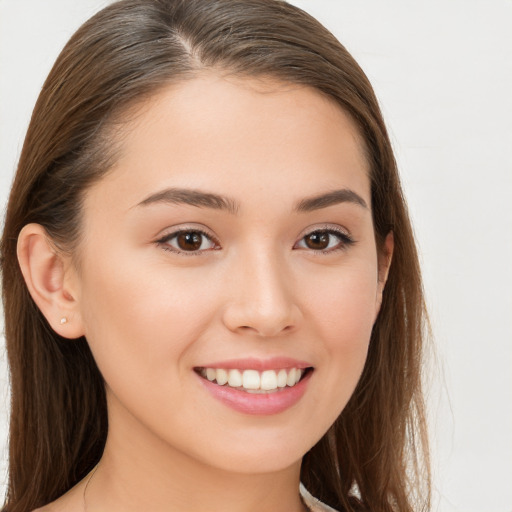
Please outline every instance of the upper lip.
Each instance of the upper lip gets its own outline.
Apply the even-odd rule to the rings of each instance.
[[[275,370],[295,368],[303,369],[313,367],[310,363],[292,358],[288,357],[275,357],[264,359],[250,357],[248,358],[231,359],[229,360],[217,361],[198,366],[197,368],[231,369],[237,369],[242,370],[251,369],[259,371],[271,370]]]

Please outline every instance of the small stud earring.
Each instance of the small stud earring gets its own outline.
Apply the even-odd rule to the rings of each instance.
[[[67,317],[62,317],[60,320],[60,324],[66,324],[68,321]]]

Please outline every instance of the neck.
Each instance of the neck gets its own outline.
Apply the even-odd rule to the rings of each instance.
[[[126,512],[145,510],[160,512],[171,510],[178,512],[195,512],[202,509],[211,512],[258,512],[262,510],[284,510],[291,512],[301,512],[305,510],[299,495],[300,460],[283,470],[261,473],[244,473],[242,468],[238,471],[220,469],[179,451],[172,447],[156,436],[149,436],[143,427],[136,425],[118,425],[109,423],[109,433],[103,456],[86,489],[85,498],[87,512],[106,510],[122,510]]]

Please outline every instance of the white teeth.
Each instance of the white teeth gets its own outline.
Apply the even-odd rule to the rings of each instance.
[[[279,388],[283,388],[286,386],[287,382],[287,374],[286,370],[283,369],[279,371],[277,375],[277,385]]]
[[[222,369],[217,369],[216,372],[216,378],[217,384],[222,385],[226,384],[228,381],[228,373],[226,370]]]
[[[295,384],[296,374],[296,370],[297,369],[293,368],[289,370],[287,378],[287,386],[292,386]]]
[[[276,389],[277,387],[277,376],[275,371],[271,370],[265,370],[261,375],[261,382],[260,386],[262,390],[267,390],[267,391]]]
[[[235,369],[233,369],[228,371],[228,383],[230,387],[241,387],[242,385],[242,375],[240,371]]]
[[[203,368],[199,371],[202,376],[210,381],[215,381],[219,385],[227,385],[234,388],[243,388],[245,391],[258,393],[274,391],[280,388],[291,387],[297,384],[300,380],[303,374],[304,370],[296,368],[273,370],[266,370],[260,373],[258,370],[249,369],[242,371],[235,369],[225,370],[227,369]]]
[[[242,386],[246,389],[256,390],[260,388],[260,376],[257,370],[245,370],[243,373],[243,381]]]

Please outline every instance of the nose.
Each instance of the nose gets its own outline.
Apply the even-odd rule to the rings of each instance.
[[[234,332],[252,334],[263,337],[273,337],[296,330],[299,326],[302,319],[302,313],[294,289],[294,283],[284,261],[280,261],[275,255],[260,254],[249,258],[243,258],[229,276],[228,296],[223,314],[223,321],[227,328]]]

